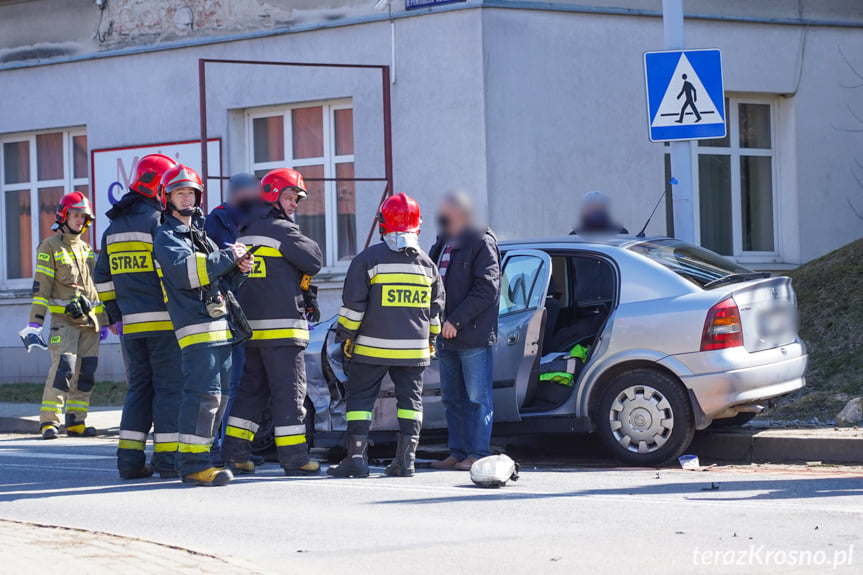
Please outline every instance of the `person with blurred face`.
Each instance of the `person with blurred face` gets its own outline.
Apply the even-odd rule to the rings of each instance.
[[[437,263],[447,296],[439,342],[441,392],[448,428],[450,454],[445,460],[433,462],[432,468],[469,470],[476,460],[489,455],[493,418],[492,388],[493,384],[493,346],[496,341],[500,286],[500,256],[496,237],[491,229],[477,226],[473,217],[473,207],[469,196],[459,192],[446,194],[439,206],[437,217],[439,236],[429,255]]]
[[[611,198],[601,191],[590,191],[583,196],[580,203],[581,208],[579,225],[569,235],[588,235],[595,234],[616,235],[620,234],[625,235],[629,233],[627,229],[614,221],[611,215]]]

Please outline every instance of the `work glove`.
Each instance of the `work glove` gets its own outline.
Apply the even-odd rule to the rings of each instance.
[[[305,315],[307,320],[312,323],[317,323],[320,321],[321,315],[320,309],[317,300],[317,286],[310,285],[307,289],[303,291],[303,295],[305,308]]]
[[[36,347],[48,351],[48,347],[41,335],[42,327],[40,324],[34,322],[27,324],[29,325],[18,332],[18,333],[29,354],[33,347]]]
[[[109,332],[107,327],[106,326],[102,326],[99,333],[100,339],[100,341],[104,341],[107,339],[108,335]]]
[[[350,339],[346,339],[343,343],[342,348],[342,352],[345,359],[349,360],[353,359],[352,358],[354,347],[354,342]]]

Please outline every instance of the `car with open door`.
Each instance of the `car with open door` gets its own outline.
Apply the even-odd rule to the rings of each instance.
[[[705,249],[672,238],[619,236],[600,238],[564,238],[500,243],[503,256],[498,338],[494,358],[494,435],[553,433],[598,433],[611,454],[629,465],[657,465],[675,458],[689,446],[695,430],[757,413],[767,401],[805,386],[806,348],[797,333],[796,298],[789,278],[751,271]],[[309,438],[314,446],[342,446],[346,427],[344,393],[346,378],[340,347],[334,340],[335,317],[314,326],[306,357],[309,386]],[[433,360],[424,377],[424,437],[446,432],[437,361]],[[393,438],[398,426],[392,382],[385,381],[373,412],[372,435],[379,439]]]

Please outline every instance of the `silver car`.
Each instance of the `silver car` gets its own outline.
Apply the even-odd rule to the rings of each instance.
[[[807,362],[806,345],[798,338],[796,300],[790,279],[751,271],[703,248],[669,238],[639,238],[628,236],[592,239],[572,237],[501,243],[503,256],[498,340],[495,347],[494,390],[494,434],[598,433],[612,455],[630,465],[657,465],[677,457],[689,446],[695,431],[719,422],[742,421],[759,412],[766,401],[804,387]],[[335,317],[314,327],[307,355],[311,440],[315,446],[341,446],[345,430],[344,373],[339,346],[333,340]],[[447,430],[440,394],[438,364],[434,359],[424,378],[424,435]],[[398,428],[392,382],[385,382],[373,416],[372,434],[391,436]],[[546,374],[552,359],[570,359],[575,354],[583,357],[570,362],[572,379]]]

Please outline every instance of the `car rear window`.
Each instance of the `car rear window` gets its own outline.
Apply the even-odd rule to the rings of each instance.
[[[641,242],[627,247],[632,251],[640,254],[660,264],[686,279],[691,281],[701,287],[717,280],[733,274],[751,274],[752,270],[739,265],[716,253],[706,249],[674,239],[668,238]]]

